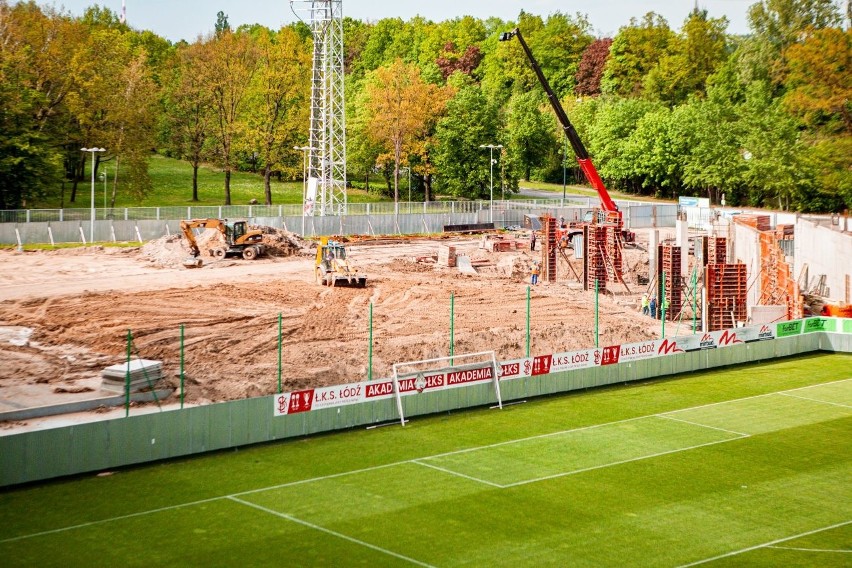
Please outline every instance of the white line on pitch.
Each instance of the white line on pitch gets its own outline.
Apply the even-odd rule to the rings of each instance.
[[[656,416],[654,415],[641,416],[599,424],[592,425],[532,436],[490,444],[468,448],[437,454],[416,459],[423,460],[427,460],[494,448],[509,445],[571,433],[609,426],[616,425],[649,418]]]
[[[423,567],[432,568],[432,565],[425,563],[355,538],[297,518],[293,516],[253,503],[231,496],[228,499],[246,506],[250,507],[304,526],[330,535],[374,550],[404,561]]]
[[[852,406],[840,403],[828,401],[795,395],[791,394],[787,392],[780,392],[779,395],[813,402],[828,405],[836,406],[849,409],[852,409]]]
[[[765,543],[745,548],[687,564],[681,566],[678,568],[687,568],[703,564],[717,560],[734,556],[762,548],[766,548],[781,543],[818,533],[852,524],[851,520],[829,526],[809,531],[788,537],[778,539]]]
[[[504,488],[509,488],[528,484],[577,474],[638,461],[677,453],[695,449],[720,444],[740,439],[742,438],[732,438],[730,439],[722,440],[666,451],[608,463],[551,475],[508,484],[501,486]]]
[[[688,424],[695,426],[714,430],[722,432],[736,435],[740,437],[748,437],[751,435],[744,433],[738,432],[708,425],[695,422],[674,417],[666,414],[659,414],[655,417],[663,418],[669,420],[683,423]]]
[[[772,396],[778,394],[788,393],[813,388],[842,383],[852,381],[852,378],[847,378],[834,381],[790,389],[745,397],[690,407],[676,410],[666,411],[666,414],[670,414],[684,412],[716,406],[735,402],[739,402]]]
[[[505,486],[464,474],[456,471],[441,467],[417,460],[413,460],[412,463],[413,463],[459,477],[491,486],[497,488],[504,488]]]
[[[844,549],[821,549],[811,548],[795,547],[773,546],[767,546],[766,548],[782,550],[786,550],[808,552],[831,553],[852,553],[852,550]]]
[[[248,495],[260,492],[285,488],[310,483],[324,481],[340,477],[351,475],[356,475],[362,473],[366,473],[409,463],[414,460],[406,460],[397,462],[370,467],[317,477],[293,481],[257,489],[245,491],[223,496],[227,498],[238,496]]]
[[[54,529],[0,540],[0,544],[49,535],[98,525],[158,513],[217,501],[222,499],[222,497],[215,497],[207,499],[179,504],[155,509],[87,522],[71,526]]]
[[[149,510],[97,520],[70,526],[18,536],[0,540],[0,544],[69,531],[96,525],[197,505],[236,496],[245,495],[331,479],[344,476],[362,473],[413,463],[415,460],[403,460],[386,464],[317,477],[299,480],[232,494],[226,495]],[[424,460],[484,449],[541,438],[610,425],[614,425],[659,415],[658,414],[648,415],[571,429],[471,448],[416,458],[416,460]],[[665,414],[678,413],[723,404],[747,400],[812,388],[852,381],[852,377],[798,388],[735,399],[669,411]]]

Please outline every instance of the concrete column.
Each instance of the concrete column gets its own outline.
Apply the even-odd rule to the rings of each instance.
[[[651,284],[655,286],[654,290],[656,290],[658,286],[656,282],[657,278],[658,251],[659,241],[659,233],[657,229],[649,229],[649,280]]]
[[[688,265],[688,253],[689,249],[688,232],[688,223],[685,217],[683,219],[679,217],[676,221],[676,245],[681,247],[681,277],[687,277]]]

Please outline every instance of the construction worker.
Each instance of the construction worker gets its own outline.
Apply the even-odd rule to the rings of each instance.
[[[670,301],[668,297],[667,297],[663,299],[661,312],[660,317],[662,320],[663,314],[669,313],[669,309]]]
[[[656,319],[657,315],[657,303],[656,296],[652,296],[649,303],[650,312],[650,316],[655,319]]]
[[[641,311],[642,315],[649,315],[649,297],[647,293],[647,292],[642,295],[641,302]]]
[[[532,232],[531,230],[530,241],[530,250],[533,251],[535,250],[536,240],[536,234],[534,229]]]
[[[540,266],[538,262],[534,261],[532,266],[531,273],[531,285],[537,285],[540,272]]]

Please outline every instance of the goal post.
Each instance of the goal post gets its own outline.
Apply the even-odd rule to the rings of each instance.
[[[393,391],[401,425],[405,425],[405,419],[402,400],[403,396],[418,394],[427,391],[435,391],[468,386],[488,381],[492,383],[498,408],[503,408],[499,382],[499,369],[494,351],[462,354],[431,359],[393,363]]]

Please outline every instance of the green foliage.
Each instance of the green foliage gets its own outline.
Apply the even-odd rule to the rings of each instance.
[[[499,144],[497,111],[488,101],[479,86],[466,85],[461,87],[454,98],[447,104],[447,115],[438,122],[436,133],[437,144],[433,158],[435,166],[440,174],[437,178],[436,189],[439,194],[471,199],[486,198],[489,194],[489,156],[487,151],[480,149],[479,145]]]
[[[727,25],[727,19],[709,19],[706,10],[697,10],[692,12],[683,27],[682,34],[672,39],[666,53],[644,78],[644,90],[647,96],[672,104],[678,104],[686,100],[690,94],[704,94],[707,79],[725,58],[726,54],[725,29]]]
[[[636,168],[636,156],[631,155],[629,141],[636,129],[638,122],[647,114],[659,108],[659,104],[642,99],[612,98],[601,103],[595,117],[595,122],[589,130],[587,144],[588,148],[596,163],[598,171],[603,179],[613,181],[622,187],[631,188],[642,187],[641,179]]]
[[[563,135],[543,101],[541,87],[518,41],[498,42],[499,33],[519,27],[603,176],[613,185],[637,194],[672,197],[683,194],[726,195],[727,201],[808,210],[839,210],[849,204],[850,86],[850,31],[840,29],[840,10],[829,0],[760,0],[749,10],[753,33],[747,37],[728,37],[725,20],[703,10],[693,11],[677,34],[653,11],[623,27],[612,41],[594,39],[586,17],[555,12],[544,17],[521,10],[516,22],[465,17],[435,23],[421,17],[367,21],[344,18],[349,176],[365,186],[384,175],[378,194],[392,192],[395,170],[410,166],[416,193],[429,200],[434,191],[458,197],[483,197],[487,192],[488,162],[478,145],[504,143],[498,170],[505,188],[514,189],[519,178],[560,179]],[[146,182],[144,170],[152,149],[189,161],[196,168],[210,160],[226,171],[224,201],[229,202],[227,182],[242,169],[263,169],[267,177],[300,178],[303,157],[291,147],[306,143],[312,36],[304,23],[286,26],[286,36],[255,23],[232,31],[226,13],[218,12],[215,33],[192,44],[174,45],[152,32],[132,29],[107,8],[92,6],[80,18],[31,2],[0,1],[0,109],[1,208],[76,203],[79,185],[88,180],[82,147],[106,147],[95,165],[119,173],[109,181],[116,203],[147,202],[146,193],[157,195],[156,179]],[[372,114],[363,91],[368,75],[398,60],[419,71],[420,90],[441,95]],[[376,124],[405,121],[424,108],[430,116],[417,135],[390,148],[375,139]],[[204,199],[202,190],[189,184],[180,200]],[[436,126],[446,97],[450,113]]]
[[[513,94],[508,106],[506,130],[507,134],[507,152],[512,170],[517,170],[523,179],[531,180],[531,170],[544,165],[548,155],[557,144],[556,129],[556,119],[541,89],[533,91]],[[562,134],[559,139],[565,138]]]
[[[667,52],[669,45],[676,37],[662,16],[649,11],[640,22],[633,18],[628,26],[622,27],[614,38],[601,82],[601,90],[605,93],[627,96],[640,94],[645,76]]]

